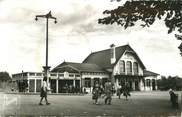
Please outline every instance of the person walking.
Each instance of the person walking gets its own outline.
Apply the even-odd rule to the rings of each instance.
[[[94,84],[92,92],[92,99],[94,100],[94,104],[98,104],[98,99],[100,95],[100,86],[97,80]]]
[[[117,95],[120,100],[120,97],[122,93],[122,87],[120,83],[119,84],[117,88]]]
[[[126,82],[123,88],[123,96],[127,97],[126,98],[126,100],[128,100],[128,96],[130,96],[130,89],[129,84],[130,83]]]
[[[45,97],[46,105],[50,105],[50,104],[47,99],[47,94],[48,88],[47,81],[47,77],[44,77],[43,79],[43,83],[41,87],[41,91],[40,95],[41,99],[40,100],[39,105],[43,105],[42,103],[43,97],[44,99]]]
[[[105,84],[105,93],[106,97],[105,100],[105,104],[111,105],[112,95],[112,85],[110,79],[107,79],[107,82]]]

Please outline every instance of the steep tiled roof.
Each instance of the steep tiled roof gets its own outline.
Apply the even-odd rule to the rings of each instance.
[[[144,76],[155,76],[159,75],[159,74],[146,70],[144,70]]]
[[[97,65],[96,64],[82,63],[67,62],[64,62],[62,63],[53,69],[52,72],[54,72],[61,68],[66,67],[71,67],[80,72],[107,72],[105,71]]]
[[[111,68],[116,64],[123,54],[124,54],[125,50],[129,50],[133,51],[136,56],[136,60],[137,58],[143,68],[145,69],[145,66],[144,65],[134,50],[128,45],[123,45],[125,46],[120,46],[115,48],[116,56],[116,62],[113,64],[111,64],[110,59],[110,49],[108,49],[92,53],[82,62],[84,63],[88,63],[95,64],[101,67],[106,69],[107,68]]]

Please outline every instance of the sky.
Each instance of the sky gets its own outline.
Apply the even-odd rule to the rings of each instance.
[[[0,42],[0,71],[6,71],[11,74],[23,72],[41,72],[42,68],[45,64],[45,19],[40,18],[35,22],[35,15],[44,15],[51,11],[53,16],[57,18],[58,23],[54,25],[54,20],[49,20],[49,59],[48,64],[53,68],[64,61],[71,62],[78,62],[80,63],[92,52],[109,49],[111,44],[115,44],[117,46],[128,44],[134,49],[148,70],[167,76],[169,75],[174,76],[178,75],[182,77],[182,57],[180,56],[178,47],[181,42],[174,37],[174,33],[170,34],[167,34],[167,29],[163,21],[156,21],[150,28],[144,28],[137,26],[124,30],[123,28],[117,25],[104,25],[98,24],[98,19],[105,16],[101,13],[107,9],[113,9],[123,3],[121,2],[112,2],[109,0],[39,0],[0,0]]]

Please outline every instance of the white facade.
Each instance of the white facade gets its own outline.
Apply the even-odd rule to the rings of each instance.
[[[156,90],[158,89],[157,84],[157,80],[156,76],[147,76],[149,77],[145,77],[145,91],[149,91]]]
[[[125,78],[125,76],[127,80],[131,75],[132,82],[130,84],[132,89],[135,90],[137,89],[135,88],[139,88],[136,90],[141,90],[141,91],[145,90],[144,85],[143,79],[138,77],[144,76],[143,75],[144,69],[142,67],[140,63],[136,57],[135,53],[131,51],[127,51],[127,49],[118,61],[114,67],[113,73],[114,77],[116,75],[122,75],[121,78],[117,78],[116,80],[115,87],[118,87],[119,83],[121,84],[122,83],[118,81],[121,80]],[[128,70],[127,67],[127,63],[128,61],[131,65],[131,70],[130,72],[126,71]],[[121,70],[121,66],[120,62],[124,62],[124,71]],[[135,63],[137,66],[137,71],[135,71],[134,66]],[[132,77],[136,77],[135,79]]]
[[[53,93],[58,93],[67,92],[66,90],[65,92],[65,87],[69,87],[70,86],[78,88],[87,92],[92,92],[92,89],[95,81],[98,80],[103,87],[105,82],[105,80],[110,78],[115,87],[116,88],[117,88],[119,84],[123,85],[127,82],[129,83],[131,90],[137,90],[144,91],[155,90],[157,89],[156,76],[158,75],[149,75],[145,76],[145,67],[142,62],[132,48],[128,45],[117,47],[116,47],[112,44],[110,49],[93,53],[88,56],[84,61],[86,62],[80,63],[64,62],[59,65],[53,69],[50,73],[50,79],[51,77],[50,86],[51,88]],[[35,93],[40,91],[41,84],[43,79],[43,73],[29,72],[27,72],[26,75],[22,75],[23,73],[13,75],[13,79],[20,80],[26,79],[28,83],[28,90],[29,92],[33,92]],[[120,52],[121,50],[121,53],[117,53]]]
[[[127,53],[129,52],[125,52],[121,58],[119,60],[114,67],[114,71],[113,69],[114,75],[118,74],[122,74],[120,71],[120,67],[119,63],[120,61],[124,61],[126,67],[127,60],[128,62],[129,60],[132,64],[132,75],[136,75],[134,73],[133,67],[133,63],[135,62],[138,63],[138,69],[139,71],[137,75],[142,76],[143,74],[143,68],[142,70],[141,66],[135,57],[136,56],[132,56],[134,55]],[[127,69],[125,69],[124,75],[127,75]]]
[[[28,84],[28,88],[27,92],[35,93],[40,92],[41,86],[43,82],[44,73],[43,75],[43,73],[33,72],[28,72],[24,73],[16,74],[12,75],[12,76],[14,80],[19,81],[26,80]],[[54,79],[55,83],[55,88],[54,86],[55,90],[54,93],[59,93],[59,87],[61,87],[60,83],[59,85],[60,80],[66,80],[64,79],[72,81],[72,86],[75,86],[76,84],[75,82],[76,80],[80,82],[79,84],[81,84],[81,78],[79,74],[67,73],[50,73],[50,81],[48,85],[50,85],[51,88],[53,84],[54,83],[51,83]],[[21,74],[25,74],[24,76]]]

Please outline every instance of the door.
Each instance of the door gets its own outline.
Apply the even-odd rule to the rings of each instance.
[[[152,90],[156,90],[156,86],[155,79],[152,79]]]
[[[70,87],[74,86],[73,85],[73,80],[59,80],[59,93],[68,93],[70,89]]]
[[[138,91],[139,91],[139,82],[137,81],[135,81],[135,90]]]
[[[56,93],[56,79],[51,79],[50,82],[52,93]]]
[[[80,91],[80,80],[75,80],[75,82],[74,93],[79,93]]]
[[[32,79],[30,80],[29,81],[29,92],[34,92],[35,88],[35,81],[36,80]]]

